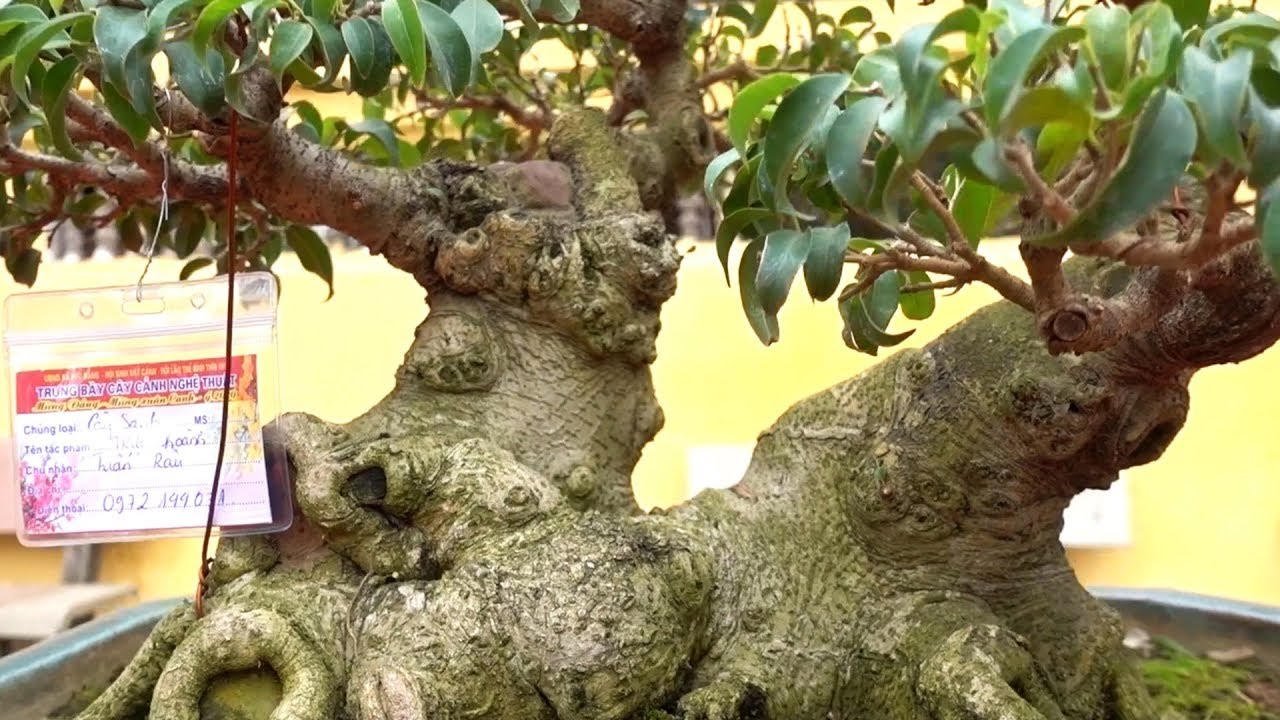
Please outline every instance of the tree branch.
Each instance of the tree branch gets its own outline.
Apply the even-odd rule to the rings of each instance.
[[[225,169],[198,166],[167,154],[166,150],[148,140],[136,145],[125,130],[104,111],[73,93],[68,97],[67,114],[79,127],[78,131],[126,155],[151,177],[158,188],[159,182],[167,173],[169,190],[174,196],[197,201],[215,203],[222,202],[227,195]]]
[[[1034,309],[1033,289],[1020,279],[997,266],[993,265],[973,249],[955,217],[938,193],[918,170],[912,175],[911,182],[930,208],[943,222],[949,241],[949,254],[963,262],[966,272],[956,276],[980,281],[996,290],[1004,297],[1027,309]]]
[[[428,177],[428,166],[415,173],[363,164],[337,150],[310,143],[278,121],[240,139],[240,173],[251,195],[270,211],[295,223],[328,226],[351,236],[377,254],[385,255],[392,265],[422,278],[427,228],[440,214],[441,199],[431,197],[439,189],[437,179]]]
[[[490,110],[504,114],[517,124],[535,133],[540,133],[549,129],[552,119],[550,111],[542,108],[530,109],[519,106],[508,97],[501,95],[489,95],[483,96],[465,95],[455,99],[444,99],[421,95],[416,99],[419,110],[429,109],[446,110],[460,109],[473,110]]]
[[[698,88],[705,89],[723,81],[734,80],[742,82],[754,80],[761,75],[740,59],[730,64],[703,74],[697,79],[696,84]]]
[[[1036,169],[1030,151],[1025,143],[1019,142],[1006,148],[1005,157],[1014,164],[1015,169],[1030,188],[1033,195],[1050,218],[1062,226],[1076,217],[1076,210],[1054,189],[1043,180]]]

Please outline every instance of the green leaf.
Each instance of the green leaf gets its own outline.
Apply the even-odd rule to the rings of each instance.
[[[42,23],[48,20],[48,16],[39,8],[34,5],[22,3],[17,3],[0,7],[0,36],[20,26]]]
[[[536,34],[541,27],[533,14],[533,10],[530,5],[526,0],[515,0],[514,4],[516,11],[520,18],[526,30]]]
[[[866,295],[848,299],[840,304],[840,312],[844,322],[843,335],[847,346],[874,356],[879,348],[897,345],[912,335],[914,330],[898,334],[887,333],[884,329],[896,310],[898,281],[897,274],[890,272],[880,276]]]
[[[504,22],[502,17],[494,7],[486,0],[462,0],[450,13],[466,37],[472,52],[472,76],[477,76],[482,54],[495,49],[502,40],[504,29]]]
[[[297,80],[303,87],[321,89],[323,82],[322,76],[313,69],[307,62],[305,57],[299,57],[287,66],[285,71]]]
[[[147,11],[145,40],[141,43],[146,54],[153,54],[159,50],[163,43],[165,34],[169,26],[170,20],[174,13],[185,10],[190,5],[194,4],[196,0],[162,0]]]
[[[1251,78],[1252,88],[1260,99],[1271,105],[1280,104],[1280,72],[1275,69],[1261,66],[1254,66]]]
[[[579,10],[580,4],[579,0],[543,0],[539,6],[549,10],[554,20],[561,23],[568,23],[574,20],[577,16]]]
[[[850,241],[850,230],[846,223],[842,222],[832,227],[814,227],[809,230],[810,240],[808,254],[804,264],[804,278],[811,297],[819,301],[824,301],[834,294],[839,285],[844,266],[844,257]]]
[[[1261,226],[1259,239],[1262,252],[1276,277],[1280,280],[1280,202],[1275,202],[1280,194],[1280,185],[1272,184],[1263,191],[1258,200],[1258,207]]]
[[[822,118],[827,110],[845,91],[850,83],[849,75],[832,73],[813,76],[799,85],[780,102],[764,138],[763,159],[763,175],[773,188],[773,203],[791,207],[786,195],[788,179],[796,159],[809,143],[814,127]]]
[[[199,257],[188,261],[181,269],[179,273],[179,280],[184,281],[190,278],[193,274],[206,267],[212,265],[214,261],[210,258],[206,257]]]
[[[332,259],[328,248],[323,241],[311,228],[301,225],[290,225],[286,231],[286,239],[289,245],[297,255],[300,263],[304,269],[318,276],[327,283],[329,290],[326,300],[333,296],[333,268]]]
[[[302,123],[311,128],[315,131],[317,137],[321,137],[324,129],[324,121],[319,112],[312,103],[305,101],[300,101],[295,103],[291,106],[293,110],[302,121]]]
[[[1001,218],[1013,205],[1010,197],[993,186],[968,178],[961,180],[957,191],[951,202],[951,211],[971,247],[976,248],[980,242]]]
[[[394,48],[409,70],[411,80],[414,86],[420,87],[425,83],[426,69],[426,39],[421,16],[417,11],[416,0],[388,0],[383,4],[382,17]]]
[[[842,336],[846,345],[852,349],[874,356],[878,354],[878,347],[870,338],[866,331],[867,321],[862,297],[852,297],[839,303],[838,307],[843,323]]]
[[[331,22],[334,18],[335,14],[335,10],[338,4],[337,0],[311,0],[302,6],[306,9],[306,14],[325,22]]]
[[[1171,9],[1178,24],[1184,29],[1189,29],[1195,26],[1202,26],[1207,19],[1210,7],[1210,0],[1162,0],[1163,3]]]
[[[841,16],[837,24],[842,27],[850,24],[859,23],[873,23],[873,18],[869,9],[864,6],[854,6],[845,11]]]
[[[1252,161],[1248,177],[1250,185],[1258,191],[1269,186],[1280,176],[1280,108],[1267,106],[1257,94],[1252,93],[1249,105],[1250,133],[1252,137],[1251,157]]]
[[[348,19],[342,24],[340,29],[352,62],[352,69],[355,74],[367,74],[372,68],[375,50],[373,32],[370,22],[362,17],[357,16]]]
[[[1128,74],[1131,53],[1129,27],[1130,15],[1126,7],[1117,5],[1111,7],[1095,6],[1085,13],[1084,24],[1087,35],[1086,48],[1099,68],[1108,88],[1116,90],[1123,86]]]
[[[1036,139],[1036,157],[1045,158],[1042,168],[1042,175],[1049,180],[1056,180],[1059,176],[1075,159],[1080,148],[1086,138],[1086,132],[1077,127],[1061,123],[1049,123],[1042,128]]]
[[[127,96],[132,106],[147,122],[152,127],[159,128],[163,126],[156,110],[155,99],[155,81],[151,63],[153,56],[142,52],[143,43],[135,47],[126,60],[125,67],[127,87]]]
[[[273,230],[269,234],[267,242],[264,244],[261,253],[262,258],[268,267],[272,267],[283,251],[284,241],[284,234],[278,230]]]
[[[967,176],[976,177],[1007,192],[1016,193],[1024,191],[1025,187],[1020,177],[1009,166],[1002,155],[1000,142],[997,138],[989,137],[978,143],[969,156],[958,159],[957,165]]]
[[[1213,161],[1224,159],[1243,169],[1248,163],[1240,133],[1240,122],[1248,87],[1253,55],[1248,49],[1234,53],[1218,63],[1198,48],[1189,46],[1183,54],[1179,77],[1179,86],[1183,94],[1195,105],[1197,117],[1204,132],[1204,137]]]
[[[105,84],[100,88],[104,103],[112,117],[122,126],[135,144],[140,144],[147,136],[151,127],[150,122],[142,115],[135,110],[129,100],[119,93],[113,85]]]
[[[69,138],[66,124],[65,109],[69,96],[79,79],[80,59],[72,55],[63,58],[49,68],[45,75],[42,91],[42,104],[46,117],[46,125],[54,145],[63,156],[73,160],[79,160],[83,157],[80,151]]]
[[[729,255],[732,244],[743,231],[754,223],[775,217],[773,212],[762,208],[749,207],[736,210],[726,215],[717,228],[715,241],[717,254],[725,273],[726,284],[730,284],[729,273]]]
[[[809,232],[790,229],[779,229],[771,232],[766,236],[755,283],[761,306],[768,315],[776,315],[784,303],[797,272],[809,254]]]
[[[320,87],[327,87],[334,81],[341,69],[346,56],[346,48],[343,38],[342,33],[329,22],[313,17],[306,17],[319,43],[325,68],[325,72],[319,83]]]
[[[925,88],[932,91],[938,75],[945,69],[946,62],[930,55],[932,43],[945,36],[956,32],[974,33],[979,30],[981,23],[980,13],[972,7],[965,6],[946,15],[937,24],[916,26],[905,31],[896,48],[899,71],[904,85],[913,97],[913,102],[920,103]]]
[[[863,205],[867,188],[866,178],[868,174],[862,165],[868,144],[887,103],[883,97],[868,96],[857,100],[848,106],[834,121],[827,135],[825,153],[828,172],[833,187],[845,202],[854,207]]]
[[[749,243],[743,254],[739,267],[740,298],[749,324],[762,343],[767,346],[777,342],[780,336],[777,317],[765,312],[759,299],[755,284],[764,242],[763,238],[758,238]]]
[[[932,282],[926,271],[904,271],[897,271],[899,282],[899,305],[904,317],[913,320],[924,320],[930,317],[936,309],[936,303],[934,291],[930,289],[907,293],[901,293],[901,289],[911,285],[920,285]]]
[[[126,95],[129,91],[129,86],[125,71],[125,62],[130,53],[146,36],[146,14],[140,10],[110,5],[106,5],[97,9],[93,22],[94,41],[98,48],[107,79]]]
[[[735,174],[732,184],[721,205],[722,212],[727,215],[753,204],[759,198],[755,195],[757,186],[755,179],[760,166],[761,157],[758,153],[751,156],[746,162]]]
[[[854,68],[853,77],[854,84],[859,88],[867,89],[879,85],[885,97],[894,98],[902,92],[903,86],[896,54],[893,48],[880,48],[861,57]]]
[[[207,50],[203,60],[197,57],[192,42],[185,40],[167,43],[164,47],[175,81],[181,91],[206,115],[214,116],[221,112],[225,104],[223,55],[213,50]]]
[[[890,179],[899,163],[900,155],[897,147],[891,144],[879,149],[875,161],[875,172],[873,185],[867,197],[866,208],[872,212],[880,212],[886,210],[885,197]]]
[[[205,53],[214,34],[227,20],[231,15],[251,0],[212,0],[198,15],[190,38],[196,58],[205,57]]]
[[[748,33],[750,37],[755,37],[761,34],[768,24],[776,8],[777,0],[755,0],[754,7],[751,17],[751,21],[748,25]]]
[[[381,23],[376,20],[369,20],[368,27],[372,40],[371,62],[366,72],[357,68],[352,74],[351,83],[352,89],[364,97],[373,97],[387,87],[395,60],[394,50],[387,32]]]
[[[29,247],[14,255],[5,257],[5,264],[10,274],[15,281],[27,287],[32,287],[36,279],[42,255],[39,251]]]
[[[311,25],[297,20],[287,19],[279,23],[272,34],[268,50],[270,67],[277,80],[281,79],[288,68],[297,59],[310,44],[313,34]],[[363,20],[355,17],[349,24],[355,20]]]
[[[1133,131],[1131,144],[1117,170],[1092,203],[1080,211],[1075,219],[1056,232],[1031,240],[1034,244],[1061,245],[1077,242],[1097,243],[1132,225],[1168,199],[1182,177],[1195,151],[1197,136],[1195,119],[1182,97],[1173,91],[1161,90],[1148,102]]]
[[[27,78],[31,71],[31,67],[48,42],[64,30],[80,22],[89,20],[92,16],[87,11],[58,16],[40,25],[32,25],[23,30],[12,57],[11,80],[15,93],[24,104],[29,104]]]
[[[1046,85],[1028,89],[1018,97],[1001,123],[1000,132],[1007,138],[1026,128],[1039,128],[1052,123],[1062,123],[1088,131],[1092,123],[1092,116],[1089,106],[1083,105],[1067,91],[1060,87]]]
[[[711,202],[716,203],[715,189],[720,179],[727,170],[740,159],[739,151],[735,148],[731,148],[713,159],[706,168],[704,178],[704,193]]]
[[[1081,28],[1041,26],[1017,37],[992,60],[984,86],[985,110],[989,126],[998,127],[1013,105],[1020,88],[1025,84],[1031,71],[1044,56],[1065,44],[1081,38],[1082,32]]]
[[[896,335],[887,335],[885,331],[899,307],[899,280],[895,273],[884,273],[877,278],[864,300],[864,309],[873,329],[883,336],[887,341],[873,334],[873,339],[881,346],[895,345],[910,336],[914,331]]]
[[[351,124],[350,127],[354,132],[367,134],[377,139],[387,152],[393,166],[398,166],[400,161],[398,140],[395,131],[387,121],[378,119],[369,118]]]
[[[436,73],[448,91],[456,97],[464,92],[470,81],[471,72],[471,51],[469,42],[462,30],[451,16],[439,7],[424,0],[417,0],[417,6]]]
[[[173,248],[179,259],[183,259],[191,255],[196,249],[204,236],[208,223],[205,213],[197,206],[193,204],[182,204],[177,213],[177,221],[172,240]]]
[[[1182,31],[1174,11],[1167,5],[1156,3],[1148,3],[1138,7],[1131,20],[1130,32],[1134,34],[1134,41],[1137,47],[1145,53],[1146,75],[1163,78],[1176,65],[1176,61],[1182,50]]]
[[[1221,43],[1227,41],[1230,37],[1238,34],[1244,36],[1254,36],[1266,42],[1280,34],[1280,21],[1260,12],[1251,12],[1236,15],[1227,20],[1215,23],[1206,29],[1201,41],[1202,47]]]
[[[751,130],[762,110],[783,93],[799,84],[800,80],[797,76],[784,73],[763,76],[746,86],[736,95],[727,117],[728,134],[739,154],[745,153]]]

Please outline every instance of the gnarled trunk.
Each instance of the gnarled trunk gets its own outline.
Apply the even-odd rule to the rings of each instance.
[[[1093,720],[1154,718],[1143,688],[1122,657],[1118,619],[1078,585],[1057,540],[1064,510],[1074,493],[1110,484],[1120,469],[1155,460],[1178,431],[1187,412],[1187,383],[1197,367],[1254,355],[1280,335],[1280,293],[1252,250],[1233,253],[1160,324],[1101,353],[1052,356],[1045,350],[1030,314],[1006,302],[985,309],[922,350],[903,351],[860,376],[802,402],[762,435],[745,480],[735,491],[707,492],[671,511],[639,515],[630,497],[630,473],[640,451],[662,424],[649,378],[660,305],[673,292],[678,258],[659,218],[646,213],[632,173],[644,165],[623,155],[598,114],[568,115],[554,130],[550,161],[485,169],[438,163],[419,172],[418,205],[368,200],[368,217],[389,240],[375,247],[424,282],[432,309],[401,367],[394,391],[362,417],[339,427],[305,415],[287,415],[272,430],[291,455],[299,516],[286,534],[222,541],[204,619],[184,609],[166,621],[121,678],[82,718],[355,718],[622,719],[669,712],[700,719],[1004,718]],[[1152,279],[1091,261],[1072,270],[1109,294]]]

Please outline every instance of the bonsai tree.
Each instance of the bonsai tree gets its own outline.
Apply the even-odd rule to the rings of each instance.
[[[238,269],[269,268],[286,246],[328,280],[333,269],[313,226],[337,228],[422,283],[430,306],[387,398],[345,426],[291,413],[271,426],[290,459],[298,515],[288,532],[221,541],[200,618],[187,605],[167,618],[82,718],[698,718],[1150,719],[1156,712],[1122,651],[1119,619],[1077,584],[1057,538],[1071,496],[1159,456],[1185,422],[1189,380],[1200,367],[1249,359],[1280,337],[1280,291],[1272,269],[1280,252],[1280,21],[1254,11],[1189,0],[1161,3],[972,2],[894,39],[874,30],[867,9],[853,4],[838,18],[803,3],[804,42],[758,44],[775,3],[694,5],[678,0],[343,0],[39,0],[0,7],[8,135],[4,144],[6,265],[24,283],[36,276],[39,232],[52,223],[114,224],[135,248],[151,233],[189,261],[181,275],[229,270],[227,230],[234,230]],[[779,337],[777,312],[796,283],[832,306],[833,324],[857,352],[891,346],[934,307],[936,291],[984,282],[1004,296],[921,349],[899,351],[857,377],[800,402],[761,435],[748,472],[734,491],[711,491],[668,511],[640,514],[629,490],[633,463],[663,423],[649,376],[662,303],[674,292],[679,259],[669,232],[681,199],[701,190],[724,212],[715,243],[740,292],[748,325],[768,344]],[[984,260],[982,238],[1010,225],[1019,232],[1028,282]],[[364,119],[326,118],[290,93],[298,87],[363,95]],[[522,56],[545,40],[578,60],[567,72],[522,71]],[[234,229],[221,220],[234,195]]]

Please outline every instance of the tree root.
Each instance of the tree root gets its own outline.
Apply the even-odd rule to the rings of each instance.
[[[270,666],[283,684],[283,696],[270,716],[271,720],[333,720],[340,698],[338,679],[330,669],[331,659],[326,658],[282,617],[270,609],[224,610],[201,619],[189,635],[175,650],[156,685],[151,711],[153,717],[169,720],[199,720],[201,699],[212,680],[222,674],[256,669],[263,664]]]
[[[195,621],[194,608],[189,604],[184,604],[160,620],[138,652],[115,681],[78,716],[78,720],[131,720],[145,715],[152,698],[152,691],[179,643],[186,637]]]

